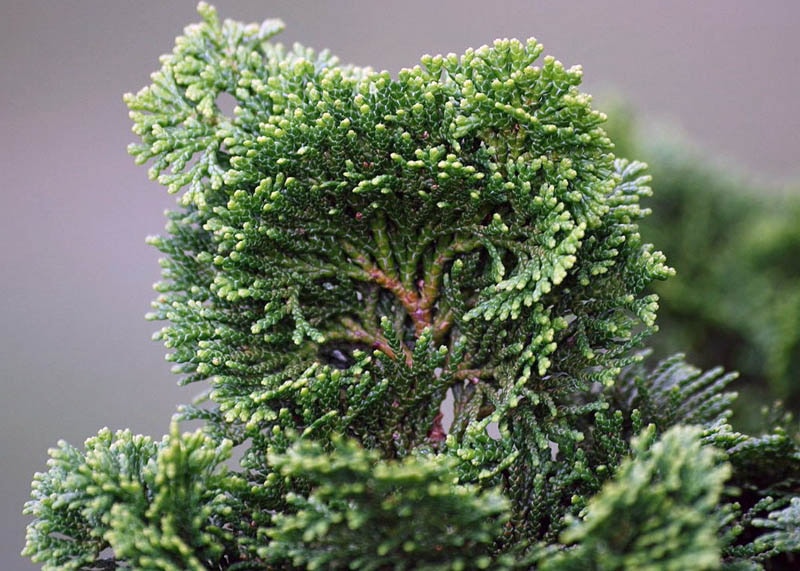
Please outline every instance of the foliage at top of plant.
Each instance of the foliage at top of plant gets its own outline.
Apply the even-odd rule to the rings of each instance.
[[[188,27],[147,88],[126,98],[139,139],[129,150],[178,200],[164,234],[149,241],[163,252],[163,279],[151,318],[169,322],[155,337],[163,341],[184,383],[205,382],[205,399],[181,410],[179,419],[203,419],[203,431],[181,435],[176,425],[160,445],[126,432],[102,432],[81,451],[64,443],[51,453],[50,471],[37,475],[26,512],[34,516],[24,553],[51,569],[125,568],[160,569],[584,569],[684,569],[690,557],[696,569],[753,568],[796,549],[797,511],[792,501],[800,473],[800,455],[793,437],[780,429],[760,439],[736,433],[727,424],[731,377],[716,369],[703,374],[674,357],[650,372],[641,363],[641,342],[655,329],[656,297],[646,291],[651,282],[672,275],[663,255],[641,240],[636,223],[648,213],[638,202],[650,192],[644,164],[617,158],[589,97],[579,91],[581,68],[566,69],[533,41],[502,40],[459,56],[424,56],[420,64],[397,75],[338,65],[334,57],[299,46],[287,49],[269,40],[282,26],[273,20],[259,26],[219,20],[213,8],[200,4],[202,23]],[[224,467],[234,445],[242,451],[239,471]]]

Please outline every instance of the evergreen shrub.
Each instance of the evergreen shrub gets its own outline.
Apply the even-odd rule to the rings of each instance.
[[[459,56],[423,56],[420,65],[396,75],[340,65],[329,53],[271,43],[281,24],[220,22],[213,8],[200,4],[201,23],[188,27],[147,88],[126,98],[139,142],[130,151],[178,199],[164,234],[149,241],[163,253],[163,274],[151,318],[167,322],[158,334],[183,381],[208,387],[203,400],[183,408],[163,441],[105,429],[79,449],[63,442],[50,453],[49,471],[36,474],[26,512],[32,516],[24,553],[47,569],[588,569],[764,569],[788,563],[798,547],[800,459],[794,431],[782,425],[759,437],[735,432],[728,423],[732,374],[695,369],[677,355],[650,369],[643,362],[644,341],[655,328],[657,298],[647,287],[673,273],[662,254],[643,241],[636,225],[648,212],[638,202],[650,193],[645,165],[618,157],[589,96],[580,92],[581,68],[566,69],[533,41],[502,40]],[[204,428],[182,434],[176,422],[202,419]],[[232,114],[222,110],[230,96],[237,102]],[[234,449],[242,460],[230,466]]]

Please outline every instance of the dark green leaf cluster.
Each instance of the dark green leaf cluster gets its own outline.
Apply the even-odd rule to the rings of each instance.
[[[640,363],[630,366],[609,391],[609,399],[618,413],[652,423],[662,432],[690,424],[703,427],[702,441],[706,445],[723,452],[731,470],[727,483],[729,489],[722,499],[723,534],[722,555],[727,568],[761,569],[761,563],[767,563],[767,569],[780,569],[786,553],[797,550],[777,547],[773,543],[779,536],[762,533],[764,517],[776,518],[781,508],[794,499],[800,486],[800,448],[794,423],[790,418],[785,426],[774,426],[768,434],[751,436],[734,431],[730,425],[731,409],[737,395],[726,390],[737,376],[725,373],[719,368],[704,372],[684,362],[680,354],[660,362],[651,372]]]
[[[723,463],[724,455],[702,444],[700,428],[677,426],[668,430],[659,441],[655,441],[655,430],[653,425],[633,442],[633,457],[622,462],[617,474],[587,506],[585,515],[562,534],[562,541],[575,546],[544,562],[543,570],[591,569],[600,561],[603,569],[670,570],[674,571],[718,569],[720,560],[720,540],[717,534],[724,520],[716,509],[731,467]]]
[[[334,57],[298,46],[290,50],[269,41],[282,25],[271,20],[261,26],[219,21],[213,8],[200,4],[202,23],[188,27],[147,88],[126,98],[140,143],[130,146],[138,162],[151,164],[150,175],[179,196],[164,235],[149,239],[165,255],[152,318],[169,322],[158,334],[185,382],[206,382],[205,399],[181,410],[180,418],[205,421],[204,431],[181,436],[175,427],[162,443],[104,430],[81,451],[64,444],[53,455],[49,472],[37,475],[27,512],[34,516],[25,553],[52,568],[88,569],[102,564],[145,569],[528,569],[670,569],[769,564],[797,549],[795,492],[800,481],[800,451],[791,431],[778,429],[755,439],[728,427],[731,374],[693,369],[676,356],[648,371],[637,348],[654,327],[657,298],[646,290],[652,281],[672,275],[662,255],[640,239],[637,223],[649,212],[638,204],[650,192],[644,164],[617,158],[588,96],[579,91],[580,68],[565,69],[534,41],[502,40],[460,56],[424,56],[420,65],[397,75],[338,65]],[[233,445],[241,449],[240,471],[225,469]]]
[[[427,329],[434,345],[447,351],[442,373],[456,380],[477,379],[482,393],[526,383],[552,384],[546,380],[563,374],[572,383],[612,382],[636,328],[653,326],[655,298],[641,293],[650,281],[670,275],[661,255],[642,244],[634,224],[643,214],[636,201],[648,191],[641,165],[614,161],[609,141],[599,126],[604,116],[588,107],[588,97],[577,91],[581,73],[546,57],[541,68],[534,66],[542,46],[508,41],[457,56],[423,58],[423,66],[401,72],[398,78],[334,66],[332,58],[298,47],[291,53],[265,42],[258,28],[221,26],[208,11],[206,24],[189,29],[148,89],[127,98],[141,143],[131,148],[139,160],[155,159],[150,174],[174,189],[187,187],[180,200],[185,208],[170,215],[169,236],[151,239],[168,257],[153,317],[172,322],[160,334],[189,380],[213,378],[212,398],[230,422],[252,423],[265,409],[257,400],[309,368],[326,362],[347,369],[356,350],[378,351],[412,368],[413,348]],[[231,117],[212,104],[223,94],[235,96],[238,105]],[[401,350],[393,348],[382,324],[388,319]],[[493,351],[498,338],[507,350]]]
[[[275,517],[275,527],[269,533],[272,543],[260,551],[265,559],[285,557],[298,567],[313,569],[468,569],[497,569],[502,560],[492,559],[489,549],[500,532],[507,514],[507,500],[495,490],[482,490],[475,486],[454,484],[456,477],[453,460],[443,456],[408,456],[396,464],[382,460],[378,452],[363,449],[354,442],[335,439],[333,449],[329,454],[317,443],[301,441],[284,454],[271,457],[270,461],[283,477],[306,480],[314,490],[308,495],[291,495],[287,500],[295,511]]]
[[[800,498],[794,497],[786,508],[779,511],[772,511],[767,519],[758,519],[754,521],[754,525],[771,530],[770,532],[761,536],[756,542],[760,548],[768,547],[773,553],[792,552],[800,551]]]

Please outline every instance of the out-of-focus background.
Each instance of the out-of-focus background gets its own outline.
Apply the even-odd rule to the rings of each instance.
[[[192,399],[198,388],[178,388],[160,346],[148,340],[157,325],[143,321],[159,274],[156,252],[144,244],[144,236],[162,231],[162,211],[174,202],[125,153],[132,136],[121,94],[141,88],[184,26],[198,19],[193,1],[143,2],[1,0],[0,5],[0,298],[0,569],[12,571],[36,568],[20,557],[27,518],[21,515],[33,472],[45,469],[46,451],[61,438],[78,445],[104,425],[161,436],[177,404]],[[654,2],[615,0],[594,3],[527,0],[406,0],[402,2],[220,0],[215,3],[222,16],[249,22],[277,16],[288,24],[279,41],[328,48],[345,62],[394,71],[415,64],[423,53],[458,53],[501,37],[536,38],[565,65],[583,64],[587,92],[622,95],[627,103],[612,118],[631,152],[641,148],[651,162],[663,155],[667,166],[676,155],[652,150],[667,131],[639,127],[653,120],[679,130],[701,151],[720,158],[713,171],[689,172],[687,187],[717,187],[717,199],[727,193],[727,184],[769,189],[749,193],[746,208],[770,203],[783,186],[790,196],[800,168],[796,160],[800,144],[800,55],[796,43],[800,4],[792,1],[732,2],[725,0]],[[703,224],[728,223],[712,201],[705,201]],[[680,223],[653,233],[663,240],[682,238],[693,249]],[[800,257],[783,257],[772,261],[793,276],[800,276]],[[763,346],[787,337],[783,329],[764,334]],[[711,241],[695,251],[709,259],[715,255]],[[758,247],[772,227],[768,220],[754,239]],[[707,320],[735,330],[723,317],[711,315]],[[713,291],[694,304],[704,307],[715,300]],[[658,177],[670,178],[670,169],[653,167]],[[779,368],[788,357],[778,355],[769,366]],[[789,234],[800,218],[783,220]],[[770,289],[770,282],[750,286]]]

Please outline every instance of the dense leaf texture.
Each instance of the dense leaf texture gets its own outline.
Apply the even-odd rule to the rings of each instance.
[[[326,454],[319,445],[302,443],[271,459],[281,475],[308,480],[314,487],[309,495],[292,495],[288,501],[297,511],[276,518],[276,527],[269,533],[274,542],[263,553],[268,558],[290,557],[295,564],[319,569],[340,568],[365,569],[461,569],[497,565],[487,553],[487,549],[501,531],[508,505],[504,497],[495,491],[482,491],[473,486],[454,485],[453,460],[445,457],[407,456],[400,464],[381,461],[377,452],[364,450],[353,442],[337,442],[332,453]]]
[[[729,470],[728,466],[720,463],[722,456],[712,449],[702,445],[699,429],[679,426],[669,430],[658,443],[652,444],[655,432],[652,428],[634,442],[634,458],[623,461],[614,481],[608,483],[587,507],[585,517],[565,531],[562,538],[566,543],[577,543],[577,547],[559,554],[544,564],[543,569],[588,569],[601,562],[596,568],[612,569],[669,570],[679,571],[687,569],[701,570],[718,568],[720,558],[718,532],[722,522],[716,508]]]
[[[200,432],[181,435],[174,423],[172,431],[160,444],[123,430],[113,434],[106,429],[86,441],[83,452],[63,442],[51,452],[50,471],[36,475],[33,488],[33,500],[26,505],[26,511],[38,519],[29,526],[25,554],[44,564],[44,570],[77,569],[93,569],[104,562],[114,567],[114,559],[106,560],[101,557],[109,547],[117,559],[140,569],[200,570],[223,556],[225,543],[233,538],[219,527],[221,518],[230,510],[224,489],[237,485],[237,478],[226,474],[222,462],[230,456],[230,441],[219,445]]]
[[[152,318],[169,321],[159,333],[185,382],[207,382],[206,401],[182,409],[181,418],[205,421],[204,432],[181,436],[175,428],[160,446],[124,433],[88,441],[85,453],[64,445],[54,455],[50,471],[36,476],[26,554],[52,567],[91,568],[110,547],[114,565],[151,569],[289,569],[293,568],[426,569],[522,568],[590,564],[609,569],[637,565],[678,569],[694,556],[707,569],[725,561],[758,563],[797,547],[790,501],[797,478],[797,446],[785,430],[758,439],[738,434],[726,426],[729,377],[716,370],[704,374],[673,358],[649,373],[635,348],[654,328],[656,298],[645,288],[672,273],[663,256],[641,240],[636,222],[648,213],[638,202],[650,193],[644,165],[617,158],[587,95],[579,92],[580,68],[565,69],[536,43],[502,40],[459,56],[424,56],[421,65],[392,76],[340,65],[330,55],[268,42],[281,24],[220,23],[213,9],[201,4],[202,23],[188,27],[147,88],[126,97],[140,142],[130,152],[179,199],[164,235],[150,239],[166,256]],[[731,504],[721,485],[728,476],[747,493],[741,504]],[[241,472],[223,470],[231,445],[241,448]],[[777,468],[773,475],[753,472],[765,459]]]

